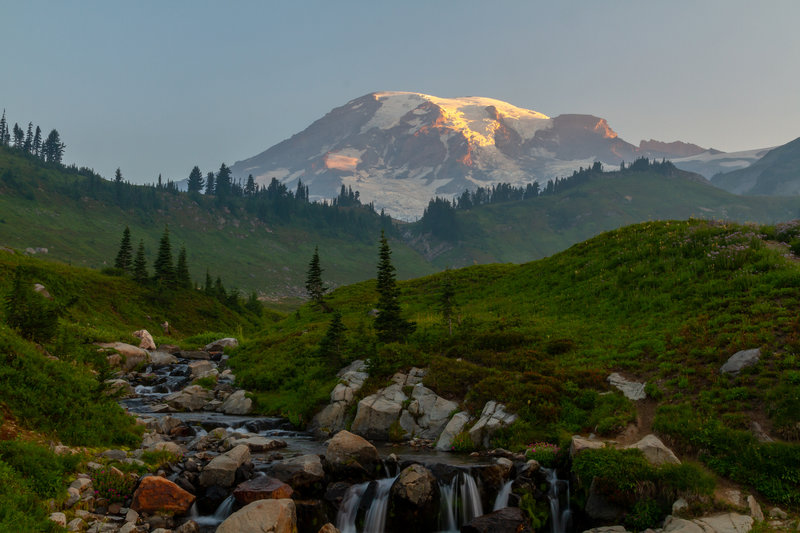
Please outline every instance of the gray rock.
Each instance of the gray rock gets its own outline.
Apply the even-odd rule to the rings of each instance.
[[[482,410],[481,417],[469,431],[470,438],[476,447],[489,447],[489,441],[492,434],[499,429],[512,423],[517,419],[516,415],[505,412],[505,406],[494,401],[488,401]]]
[[[659,465],[667,463],[672,464],[680,464],[680,460],[659,438],[652,434],[648,434],[639,441],[626,447],[630,449],[635,448],[640,449],[650,464]]]
[[[249,448],[251,452],[260,453],[271,450],[283,448],[288,445],[285,441],[277,439],[272,439],[260,436],[245,437],[247,438],[236,439],[231,442],[234,446],[245,445]]]
[[[272,476],[288,484],[294,489],[298,491],[305,489],[313,489],[316,485],[320,485],[324,482],[325,474],[319,455],[309,454],[296,457],[272,464],[269,468],[267,473]]]
[[[165,351],[150,351],[150,364],[156,367],[166,366],[178,363],[178,359],[173,355]]]
[[[194,379],[205,377],[211,374],[215,369],[216,371],[216,366],[209,360],[197,360],[189,363],[189,369],[191,373],[191,377]]]
[[[398,420],[403,407],[403,402],[408,399],[399,384],[394,384],[361,400],[358,404],[358,410],[351,427],[351,431],[366,438],[380,440],[389,440],[389,428]]]
[[[156,350],[156,345],[151,334],[147,330],[144,329],[133,332],[133,336],[140,339],[139,347],[145,350]]]
[[[224,487],[229,487],[233,485],[235,478],[235,473],[239,466],[240,466],[250,459],[250,455],[249,448],[244,445],[238,445],[224,454],[218,456],[213,459],[204,467],[199,476],[198,481],[201,486],[206,487],[214,485],[218,485]]]
[[[365,361],[357,360],[341,370],[336,374],[341,380],[334,388],[330,395],[330,403],[314,416],[309,426],[309,431],[322,438],[326,437],[344,428],[346,424],[346,414],[354,399],[355,395],[362,387],[368,375]]]
[[[342,430],[331,439],[326,450],[325,458],[334,471],[348,471],[354,468],[362,470],[366,473],[374,473],[374,467],[380,463],[378,451],[372,444],[365,439],[346,430]]]
[[[225,348],[238,346],[238,340],[234,338],[223,338],[212,342],[208,344],[204,347],[204,351],[211,352],[222,352]]]
[[[195,351],[181,350],[178,355],[180,358],[196,360],[207,360],[211,358],[211,354],[205,350],[199,351]]]
[[[723,514],[703,517],[692,520],[687,520],[670,516],[664,521],[663,533],[746,533],[751,530],[754,522],[752,517],[747,516],[736,513],[725,513]]]
[[[66,527],[67,522],[65,514],[60,512],[54,512],[49,515],[49,520],[57,524],[62,527]]]
[[[103,382],[106,386],[106,394],[113,395],[118,395],[123,398],[132,396],[135,394],[134,389],[130,383],[122,379],[110,379]]]
[[[724,365],[719,369],[722,374],[737,375],[743,368],[754,365],[758,362],[761,355],[760,348],[753,348],[755,349],[743,350],[738,352],[731,356]]]
[[[462,432],[471,419],[467,412],[463,411],[462,412],[456,413],[448,422],[441,433],[436,444],[436,449],[442,451],[450,451],[453,440],[458,434]]]
[[[203,408],[207,403],[213,399],[213,392],[198,385],[191,385],[182,390],[169,395],[165,397],[166,403],[174,409],[179,410],[197,411]]]
[[[411,395],[412,400],[407,409],[408,416],[401,418],[400,423],[407,433],[420,438],[433,439],[438,437],[447,424],[451,413],[459,407],[456,403],[445,399],[437,395],[430,389],[418,384],[414,386]]]
[[[228,396],[218,408],[218,410],[230,415],[240,415],[249,414],[252,410],[252,400],[246,397],[246,391],[242,390],[238,390]]]
[[[269,499],[267,500],[259,500],[249,504],[234,513],[219,525],[216,533],[290,533],[296,530],[296,509],[293,499]]]
[[[583,532],[584,533],[629,533],[625,527],[618,525],[613,526],[603,526],[590,529]]]
[[[764,521],[764,515],[760,505],[753,495],[748,495],[747,500],[748,507],[750,512],[750,515],[755,521],[760,522]]]
[[[121,357],[118,364],[124,371],[128,372],[132,370],[140,364],[149,362],[149,355],[147,351],[129,344],[120,342],[112,343],[98,343],[97,345],[103,348],[115,350]],[[119,360],[109,356],[109,364]]]
[[[82,531],[86,528],[86,524],[84,520],[80,518],[74,518],[73,520],[69,521],[66,525],[67,530],[71,532],[78,532]]]
[[[573,458],[580,453],[589,449],[598,449],[604,447],[605,443],[602,441],[585,438],[577,435],[573,435],[570,446],[570,457]]]
[[[646,398],[645,387],[645,383],[641,383],[628,380],[618,373],[613,373],[608,376],[607,381],[613,386],[622,392],[625,397],[634,401],[643,400]]]

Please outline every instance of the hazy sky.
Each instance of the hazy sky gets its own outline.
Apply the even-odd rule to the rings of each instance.
[[[417,91],[444,97],[489,96],[553,116],[564,113],[586,113],[606,118],[622,138],[636,144],[642,139],[681,140],[728,151],[780,145],[800,136],[800,30],[800,3],[795,0],[756,2],[751,0],[587,1],[345,1],[127,1],[0,1],[0,104],[12,124],[34,122],[46,132],[55,126],[67,145],[65,161],[91,167],[110,179],[118,165],[128,181],[152,182],[160,172],[165,178],[183,179],[196,164],[205,172],[254,155],[301,130],[333,108],[369,92],[381,90]]]

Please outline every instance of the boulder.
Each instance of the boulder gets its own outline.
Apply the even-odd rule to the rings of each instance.
[[[726,362],[720,369],[720,373],[736,376],[743,368],[754,365],[759,361],[761,351],[759,348],[754,348],[737,352],[729,358]]]
[[[461,528],[461,533],[532,533],[532,529],[523,511],[517,507],[505,507],[503,509],[477,517]]]
[[[411,400],[400,419],[400,424],[407,434],[426,439],[434,439],[438,437],[448,422],[450,416],[458,407],[457,403],[441,398],[430,389],[418,384],[412,387]]]
[[[53,300],[52,296],[46,288],[45,286],[39,283],[35,283],[33,287],[34,292],[38,293],[39,294],[45,298],[49,300]]]
[[[470,420],[469,413],[462,411],[455,414],[447,423],[438,438],[435,448],[441,451],[450,451],[452,446],[453,439],[460,433],[462,432]]]
[[[206,345],[203,350],[209,352],[223,352],[225,348],[238,346],[238,340],[234,338],[223,338],[212,342]]]
[[[238,445],[227,452],[212,459],[201,471],[198,480],[199,484],[204,487],[215,485],[223,487],[228,487],[232,486],[235,480],[237,469],[243,464],[250,459],[250,455],[249,448],[244,445]]]
[[[146,330],[143,329],[133,332],[133,336],[140,339],[139,347],[145,350],[156,350],[156,345],[150,333]]]
[[[288,445],[285,441],[277,439],[272,439],[260,436],[252,436],[244,438],[232,440],[231,442],[234,446],[241,445],[245,445],[249,448],[251,452],[257,453],[261,453],[272,450],[286,447]]]
[[[215,369],[216,371],[216,366],[209,360],[198,360],[191,362],[188,366],[191,374],[191,378],[194,379],[205,377],[211,374]]]
[[[389,440],[389,428],[397,421],[403,408],[403,404],[408,398],[402,390],[402,386],[398,384],[393,384],[372,395],[366,397],[358,403],[358,409],[354,420],[351,426],[351,431],[366,438],[378,440]]]
[[[663,533],[746,533],[751,530],[754,522],[752,517],[735,513],[726,513],[717,515],[701,517],[693,520],[689,520],[668,516],[664,523]]]
[[[340,530],[330,523],[326,523],[321,527],[317,533],[341,533]]]
[[[288,459],[271,464],[267,470],[267,474],[276,478],[288,484],[295,490],[307,495],[312,493],[321,491],[325,476],[320,456],[312,454],[308,454]]]
[[[389,493],[388,510],[388,516],[396,518],[387,522],[387,531],[403,532],[410,531],[435,531],[437,526],[440,497],[438,482],[430,470],[419,464],[413,464],[403,470],[392,485]]]
[[[642,451],[646,459],[653,465],[670,464],[680,464],[680,460],[659,438],[652,434],[648,434],[639,441],[626,447],[627,448],[636,448]]]
[[[249,504],[234,513],[221,523],[215,533],[296,533],[296,511],[294,502],[290,499],[270,499],[268,500],[259,500]]]
[[[326,509],[325,503],[319,499],[314,499],[298,500],[294,500],[296,511],[297,529],[301,532],[316,532],[330,520]]]
[[[572,438],[570,445],[570,457],[573,458],[580,453],[586,450],[603,448],[606,444],[602,441],[589,439],[575,435]]]
[[[628,380],[618,373],[613,373],[608,376],[607,381],[613,386],[622,392],[625,397],[634,401],[643,400],[646,398],[645,387],[645,383],[642,383]]]
[[[170,353],[163,351],[151,351],[150,354],[150,364],[156,367],[166,366],[178,363],[178,359]]]
[[[750,515],[753,519],[758,522],[764,521],[764,515],[761,507],[757,500],[752,495],[748,495],[747,500],[748,507]]]
[[[175,442],[171,441],[164,441],[155,444],[152,449],[156,451],[166,451],[172,454],[179,455],[183,454],[183,450],[181,446]]]
[[[331,439],[326,450],[325,457],[334,473],[347,476],[353,474],[357,477],[373,477],[377,467],[381,463],[376,447],[365,439],[346,430],[342,430]]]
[[[133,396],[135,393],[134,389],[129,382],[122,379],[109,379],[104,382],[106,386],[106,394],[114,396],[118,395],[123,398],[126,397]]]
[[[54,512],[49,515],[49,520],[57,524],[62,527],[66,527],[67,522],[65,514],[60,512]]]
[[[113,343],[98,343],[98,346],[115,350],[121,357],[118,364],[125,372],[129,372],[142,363],[149,362],[149,354],[145,350],[129,344],[120,342]],[[118,359],[110,356],[109,363],[112,364]]]
[[[214,396],[213,392],[199,385],[190,385],[190,386],[169,395],[164,398],[165,401],[171,408],[182,411],[194,411],[202,409],[206,404],[212,400]]]
[[[142,479],[133,496],[131,508],[137,512],[153,513],[158,512],[168,512],[178,514],[186,514],[197,497],[181,488],[176,484],[162,477],[156,476],[149,476]]]
[[[183,350],[178,353],[178,357],[185,359],[198,360],[207,360],[211,359],[211,354],[208,352],[203,350],[201,351],[197,350],[193,351],[187,350]]]
[[[590,529],[583,532],[584,533],[629,533],[625,527],[618,525],[613,526],[603,526]]]
[[[505,406],[494,401],[488,401],[483,408],[480,418],[469,431],[469,435],[473,443],[477,447],[488,447],[490,438],[493,433],[499,429],[512,423],[517,419],[516,415],[505,412]]]
[[[282,499],[291,498],[294,491],[289,485],[275,478],[267,476],[259,476],[242,483],[235,488],[233,495],[240,504],[246,505],[255,501],[266,499]]]
[[[353,402],[356,394],[362,387],[368,375],[365,360],[356,360],[339,371],[337,375],[341,381],[334,388],[330,395],[330,403],[313,417],[308,429],[318,437],[324,438],[344,428],[346,423],[346,414],[349,407]]]
[[[230,415],[240,415],[249,414],[252,409],[252,400],[246,397],[246,391],[242,390],[238,390],[227,397],[218,409],[220,411]]]

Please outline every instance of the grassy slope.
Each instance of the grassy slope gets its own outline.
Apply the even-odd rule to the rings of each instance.
[[[679,171],[669,177],[653,172],[627,172],[612,172],[554,196],[542,196],[533,200],[491,205],[458,212],[458,219],[465,238],[432,261],[440,267],[469,265],[475,262],[524,262],[554,254],[602,232],[634,223],[657,220],[698,218],[772,223],[800,216],[800,198],[746,197],[734,195],[698,180],[691,174]]]
[[[616,371],[649,383],[648,390],[666,408],[683,409],[684,425],[710,420],[723,421],[712,437],[745,429],[756,419],[775,435],[798,439],[794,427],[800,420],[800,384],[795,353],[800,350],[800,267],[780,248],[766,242],[776,237],[775,230],[696,221],[645,223],[606,233],[547,259],[521,265],[476,266],[451,272],[458,303],[458,324],[449,338],[436,305],[443,274],[401,283],[401,297],[406,314],[419,325],[407,345],[375,346],[368,312],[377,302],[373,281],[340,288],[331,295],[330,306],[341,311],[348,330],[349,358],[369,356],[394,361],[395,366],[428,365],[432,369],[425,382],[444,396],[458,399],[475,413],[489,398],[505,402],[524,419],[501,443],[512,445],[543,438],[557,440],[574,431],[597,431],[612,436],[632,420],[631,405],[618,395],[601,396],[609,372]],[[258,397],[264,409],[309,415],[330,390],[334,368],[313,355],[330,317],[308,306],[275,325],[265,337],[242,348],[233,361],[245,386],[262,390]],[[758,366],[733,379],[719,375],[719,368],[734,351],[760,346],[764,354]],[[687,450],[697,449],[692,440],[666,428],[676,444]],[[800,493],[797,480],[789,481],[786,504],[798,504]],[[800,465],[789,466],[789,476],[800,475]]]
[[[11,170],[23,185],[16,189],[0,183],[0,244],[20,249],[42,247],[48,249],[48,257],[86,267],[99,268],[112,266],[125,225],[130,226],[134,249],[143,238],[150,263],[154,259],[165,223],[170,227],[171,241],[175,255],[182,244],[186,246],[191,273],[194,279],[202,282],[207,267],[213,276],[220,275],[227,288],[237,287],[246,290],[257,290],[271,297],[305,296],[302,288],[308,263],[317,245],[331,284],[339,285],[364,279],[374,274],[372,259],[378,236],[371,242],[333,236],[324,228],[305,227],[302,223],[283,225],[267,225],[247,215],[233,216],[229,213],[203,209],[186,194],[174,195],[164,194],[169,208],[157,211],[138,209],[122,210],[88,198],[74,199],[47,189],[48,182],[70,183],[76,178],[0,149],[0,177],[5,170]],[[409,277],[433,272],[434,268],[415,252],[401,243],[395,243],[398,261],[402,262]]]

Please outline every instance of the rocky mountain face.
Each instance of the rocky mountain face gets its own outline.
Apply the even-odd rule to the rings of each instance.
[[[800,137],[790,142],[768,151],[757,161],[747,167],[714,176],[712,184],[736,194],[770,195],[787,196],[800,194]]]
[[[580,167],[589,167],[596,161],[613,166],[642,157],[675,159],[714,153],[692,144],[677,142],[642,141],[638,147],[620,138],[604,119],[589,115],[566,114],[551,118],[539,112],[517,107],[502,101],[481,97],[447,98],[408,92],[379,92],[365,95],[333,110],[301,132],[253,157],[236,163],[231,167],[235,177],[243,179],[252,173],[257,183],[267,185],[274,177],[293,189],[300,180],[309,187],[312,199],[334,198],[343,185],[359,191],[362,199],[398,218],[412,219],[421,215],[431,197],[459,195],[465,189],[505,182],[517,185],[568,175]]]

